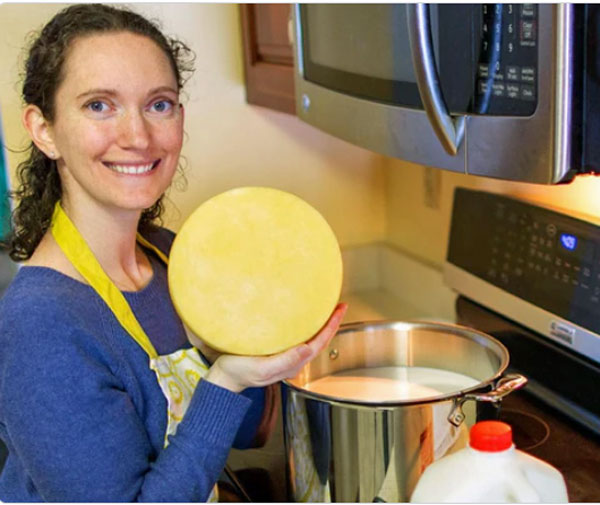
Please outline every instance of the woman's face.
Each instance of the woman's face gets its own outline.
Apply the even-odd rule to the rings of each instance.
[[[50,128],[55,148],[65,201],[71,206],[76,202],[91,201],[109,209],[143,210],[153,205],[168,187],[177,167],[183,136],[183,111],[179,104],[176,79],[167,57],[155,42],[146,37],[126,32],[118,32],[75,39],[71,44],[63,69],[64,78],[56,93],[54,120]]]

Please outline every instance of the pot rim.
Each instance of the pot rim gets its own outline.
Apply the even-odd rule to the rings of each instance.
[[[462,338],[467,338],[474,341],[487,348],[497,347],[501,354],[501,361],[496,372],[488,378],[469,388],[459,390],[455,392],[422,398],[416,398],[408,400],[393,400],[372,402],[336,397],[310,391],[289,382],[299,375],[282,381],[285,386],[308,398],[339,406],[380,410],[390,410],[395,408],[445,402],[457,400],[466,395],[487,390],[490,386],[494,387],[495,382],[502,378],[509,364],[509,351],[500,341],[485,333],[470,327],[446,322],[436,322],[429,320],[375,320],[346,323],[341,325],[336,335],[353,332],[370,328],[385,329],[393,329],[399,327],[409,327],[421,329],[443,330]],[[333,349],[331,343],[320,353],[329,352]]]

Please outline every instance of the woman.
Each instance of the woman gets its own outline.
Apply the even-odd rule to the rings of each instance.
[[[215,359],[208,367],[190,345],[168,295],[165,264],[174,234],[152,224],[162,211],[161,199],[176,171],[182,143],[184,110],[179,101],[189,51],[184,44],[164,37],[155,25],[135,13],[102,5],[74,5],[60,12],[48,23],[30,49],[25,71],[23,122],[32,139],[30,157],[18,168],[21,180],[10,252],[12,259],[25,262],[0,303],[0,435],[10,452],[0,479],[0,501],[201,501],[215,498],[213,489],[232,445],[249,446],[273,414],[263,388],[293,374],[329,343],[343,316],[345,306],[339,305],[322,331],[308,343],[267,358],[209,355]]]

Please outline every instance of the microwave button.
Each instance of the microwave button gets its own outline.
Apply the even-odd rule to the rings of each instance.
[[[521,81],[523,82],[527,82],[531,83],[535,82],[535,68],[533,67],[522,67],[521,70]]]
[[[486,94],[488,89],[488,81],[486,80],[479,80],[478,82],[478,86],[479,94],[482,95]]]
[[[524,21],[522,20],[520,24],[520,46],[534,47],[536,44],[536,25],[535,21]]]
[[[534,17],[535,15],[535,4],[522,4],[521,7],[521,16],[526,17]]]
[[[521,99],[529,101],[534,101],[535,99],[535,90],[534,86],[526,85],[525,84],[521,86]]]
[[[515,39],[515,30],[514,23],[511,21],[507,23],[506,31],[507,35],[507,37],[511,40]]]
[[[503,82],[500,82],[494,81],[493,86],[493,94],[494,96],[501,97],[505,96],[505,86]]]
[[[506,69],[506,76],[507,80],[514,81],[519,81],[520,79],[520,67],[516,66],[507,66]]]
[[[514,99],[519,99],[520,97],[520,86],[517,84],[512,84],[510,83],[506,85],[506,93],[507,97]]]
[[[478,76],[481,78],[487,78],[489,75],[489,66],[486,64],[479,64],[478,67]]]
[[[536,36],[535,29],[535,21],[523,20],[521,22],[521,40],[534,41]]]

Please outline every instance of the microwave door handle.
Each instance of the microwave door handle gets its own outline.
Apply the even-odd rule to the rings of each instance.
[[[428,4],[407,4],[407,22],[414,70],[420,95],[423,105],[433,129],[444,149],[449,155],[456,155],[463,139],[465,127],[465,115],[454,118],[450,115],[440,87],[431,40],[429,17],[429,8]]]

